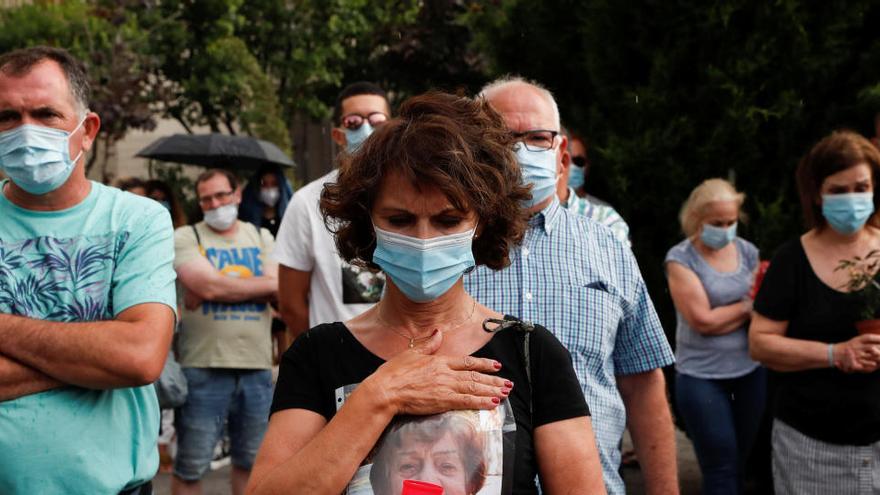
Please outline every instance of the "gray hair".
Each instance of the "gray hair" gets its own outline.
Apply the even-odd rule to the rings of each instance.
[[[57,63],[65,74],[76,109],[80,118],[84,118],[88,111],[91,91],[86,69],[83,63],[67,51],[61,48],[42,46],[13,50],[0,56],[0,72],[15,76],[22,76],[26,74],[36,65],[46,60],[51,60]]]
[[[526,85],[535,88],[548,102],[552,108],[553,116],[557,131],[561,131],[561,124],[560,115],[557,104],[553,95],[548,89],[536,81],[527,79],[517,75],[506,75],[492,81],[484,86],[477,96],[490,99],[492,94],[496,93],[513,85]]]

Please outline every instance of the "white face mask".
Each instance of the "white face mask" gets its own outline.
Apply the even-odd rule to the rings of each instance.
[[[204,213],[204,220],[212,229],[219,231],[224,231],[230,228],[234,224],[237,219],[238,213],[238,205],[233,203],[227,205],[221,206],[212,210],[209,210]]]
[[[261,188],[259,195],[260,201],[264,204],[271,207],[276,205],[280,197],[280,193],[279,188],[276,187],[272,188]]]

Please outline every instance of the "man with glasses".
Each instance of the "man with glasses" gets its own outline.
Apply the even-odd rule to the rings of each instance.
[[[629,237],[629,227],[617,211],[608,204],[586,193],[583,188],[589,165],[587,161],[586,150],[582,140],[576,136],[568,134],[563,128],[563,133],[568,139],[568,147],[564,150],[562,155],[563,171],[557,184],[557,193],[561,206],[595,221],[610,228],[617,238],[627,246],[631,245]]]
[[[0,182],[0,494],[151,493],[150,481],[158,469],[159,406],[153,384],[162,370],[172,337],[176,309],[174,282],[171,216],[157,202],[87,180],[84,166],[100,127],[100,117],[89,109],[90,85],[84,65],[62,48],[32,47],[0,55],[0,170],[10,179]]]
[[[499,112],[518,141],[515,150],[526,183],[532,184],[532,199],[524,205],[532,216],[521,247],[511,251],[511,266],[498,272],[479,267],[465,278],[466,289],[481,303],[505,313],[545,325],[568,349],[591,411],[606,486],[610,494],[622,494],[626,490],[618,471],[620,460],[619,444],[625,425],[629,427],[642,466],[648,493],[677,493],[676,452],[674,434],[661,368],[672,363],[674,359],[632,253],[605,227],[561,207],[556,194],[556,183],[562,172],[567,138],[560,135],[559,113],[552,95],[544,88],[515,77],[492,82],[480,93]]]
[[[325,183],[335,182],[338,172],[334,170],[298,190],[294,195],[283,217],[279,231],[276,258],[280,262],[279,281],[279,303],[282,316],[294,338],[309,328],[321,323],[347,320],[366,310],[380,298],[384,285],[384,276],[345,263],[338,256],[333,238],[327,229],[318,207],[321,192]],[[367,82],[358,82],[346,86],[337,97],[333,115],[334,126],[331,136],[344,155],[354,153],[372,132],[390,118],[390,108],[383,90],[374,84]]]
[[[184,305],[177,345],[178,356],[188,383],[188,400],[177,412],[174,425],[178,435],[178,450],[175,460],[172,490],[174,494],[201,493],[201,479],[208,468],[227,421],[231,445],[231,481],[233,494],[243,494],[254,458],[267,427],[272,395],[271,369],[272,359],[270,302],[277,296],[277,266],[268,258],[274,248],[274,239],[268,230],[237,220],[241,194],[238,179],[228,170],[212,169],[197,177],[195,187],[200,207],[204,213],[204,221],[175,230],[175,268],[184,291]]]

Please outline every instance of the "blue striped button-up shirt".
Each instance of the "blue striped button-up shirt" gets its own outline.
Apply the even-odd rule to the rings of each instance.
[[[618,472],[620,461],[619,443],[626,423],[626,411],[616,385],[615,375],[636,374],[672,364],[674,358],[632,252],[606,227],[560,207],[555,198],[550,205],[532,217],[522,245],[511,252],[511,267],[496,272],[481,266],[464,278],[466,289],[481,303],[492,309],[543,325],[553,332],[571,353],[573,364],[590,408],[606,485],[610,494],[624,493],[624,486]]]

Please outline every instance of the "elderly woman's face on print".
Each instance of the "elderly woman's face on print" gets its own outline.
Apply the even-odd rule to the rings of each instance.
[[[479,491],[485,483],[487,464],[484,448],[485,444],[484,432],[479,431],[473,420],[456,413],[447,413],[443,415],[409,421],[395,428],[383,438],[373,461],[370,477],[373,490],[376,495],[397,495],[401,493],[404,480],[418,480],[442,486],[446,495],[470,495]]]
[[[446,433],[434,443],[422,442],[417,439],[415,435],[408,435],[404,438],[400,449],[392,456],[389,477],[395,495],[400,495],[403,481],[409,479],[429,482],[442,486],[444,490],[444,495],[466,495],[467,473],[458,444],[451,433]]]

